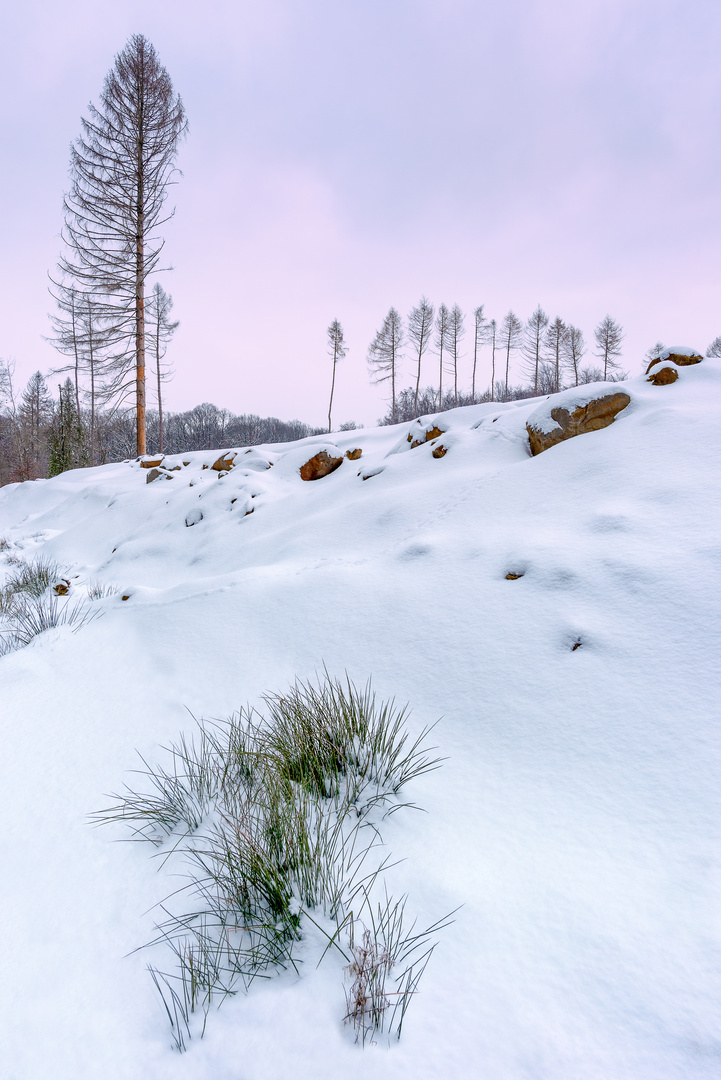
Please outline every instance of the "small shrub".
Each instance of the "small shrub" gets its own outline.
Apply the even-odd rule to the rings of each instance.
[[[372,897],[389,859],[373,860],[381,839],[378,819],[407,804],[399,799],[404,784],[441,764],[427,745],[428,728],[412,742],[405,727],[407,711],[391,702],[377,702],[369,684],[363,690],[325,674],[315,682],[297,682],[286,694],[265,696],[265,715],[244,709],[224,722],[199,722],[195,736],[168,747],[169,765],[151,767],[143,759],[144,792],[127,787],[108,808],[92,816],[97,825],[120,820],[130,827],[133,838],[166,847],[166,858],[182,856],[188,869],[188,884],[178,895],[185,897],[187,911],[171,912],[167,901],[160,905],[167,917],[150,945],[166,942],[176,960],[173,973],[150,969],[170,1023],[176,1048],[183,1050],[195,1027],[194,1014],[203,1013],[203,1031],[209,1007],[279,968],[296,967],[295,950],[307,920],[325,933],[328,949],[340,950],[353,974],[347,1009],[362,1043],[375,1030],[400,1033],[403,1015],[434,946],[427,944],[441,923],[419,934],[403,931],[405,900],[372,905]],[[356,924],[365,912],[360,946],[355,944]],[[394,991],[385,989],[396,966],[401,974],[393,977]]]
[[[51,586],[62,574],[62,568],[52,560],[39,559],[31,563],[21,561],[16,571],[9,576],[0,592],[0,655],[28,645],[33,639],[46,630],[63,625],[69,625],[78,630],[88,619],[88,614],[82,601],[74,603],[51,592]]]

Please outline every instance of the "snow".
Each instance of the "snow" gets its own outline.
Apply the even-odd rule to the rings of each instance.
[[[633,401],[607,429],[576,437],[530,458],[524,425],[539,401],[479,405],[426,419],[444,432],[435,442],[410,449],[411,425],[346,432],[239,453],[235,469],[221,477],[209,467],[224,448],[168,459],[173,478],[146,484],[146,470],[131,461],[0,489],[0,568],[11,573],[7,554],[52,556],[67,569],[77,599],[92,578],[120,590],[89,605],[99,615],[76,632],[59,627],[0,660],[3,965],[0,1048],[2,1080],[228,1080],[489,1077],[499,1080],[697,1080],[719,1076],[718,998],[721,986],[719,734],[721,534],[720,361],[681,368],[676,384],[656,388],[641,376],[622,385]],[[307,963],[223,1004],[185,1054],[175,1053],[142,950],[173,881],[142,845],[119,843],[121,828],[91,828],[88,819],[137,767],[136,749],[151,761],[199,716],[220,717],[323,666],[412,705],[412,731],[442,718],[433,735],[446,762],[407,792],[427,813],[395,813],[383,827],[388,850],[400,861],[388,879],[424,925],[463,904],[440,938],[397,1045],[356,1047],[343,1022],[342,965],[329,957],[317,968],[313,934],[307,934]],[[322,448],[338,455],[360,446],[364,453],[317,482],[301,482],[298,467]],[[566,405],[563,394],[540,407]]]
[[[684,346],[671,346],[663,349],[658,358],[661,360],[668,359],[671,355],[700,357],[702,354],[697,350]]]

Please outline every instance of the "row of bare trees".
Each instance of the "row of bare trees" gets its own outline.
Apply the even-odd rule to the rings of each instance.
[[[557,316],[551,321],[540,304],[524,324],[511,310],[499,321],[486,318],[483,304],[475,308],[470,353],[463,352],[463,340],[466,334],[465,315],[457,304],[450,308],[442,303],[437,310],[423,297],[405,319],[392,306],[368,349],[368,362],[374,382],[391,382],[390,422],[396,423],[398,395],[397,390],[401,361],[410,356],[414,371],[413,414],[419,416],[423,360],[428,354],[435,353],[437,368],[436,408],[445,407],[450,396],[451,405],[509,397],[514,389],[510,383],[511,357],[520,351],[525,382],[523,390],[534,395],[558,391],[566,378],[570,385],[599,380],[621,379],[619,360],[623,335],[622,327],[609,315],[605,316],[594,330],[596,365],[583,365],[588,350],[582,330]],[[467,357],[472,357],[470,396],[459,391],[460,364]],[[489,389],[479,392],[479,363],[483,349],[488,353],[490,381]],[[444,393],[444,374],[450,379],[453,391]]]

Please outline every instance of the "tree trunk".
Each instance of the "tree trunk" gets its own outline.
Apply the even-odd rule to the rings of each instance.
[[[331,433],[332,429],[331,415],[332,409],[332,403],[333,399],[335,378],[337,358],[337,350],[334,350],[333,363],[332,384],[329,404],[328,423],[328,432]]]

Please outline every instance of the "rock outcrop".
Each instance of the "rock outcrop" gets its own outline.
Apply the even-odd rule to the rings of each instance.
[[[302,480],[307,481],[312,481],[322,478],[336,470],[343,463],[343,457],[332,457],[326,450],[322,450],[306,462],[300,469],[300,475]]]
[[[211,469],[219,472],[224,471],[228,471],[233,468],[234,460],[237,456],[235,452],[227,452],[219,457],[212,465]]]
[[[660,361],[666,361],[679,366],[685,366],[697,364],[703,361],[703,356],[695,350],[687,347],[679,346],[672,346],[661,351],[658,356],[652,358],[647,368],[646,374],[649,374],[652,368]]]
[[[529,437],[531,452],[534,456],[563,441],[581,434],[601,429],[611,424],[619,412],[626,408],[630,402],[630,396],[624,392],[617,391],[604,394],[590,401],[578,405],[571,410],[560,405],[550,410],[550,418],[554,425],[550,425],[543,406],[530,415],[526,425]]]
[[[347,459],[352,460],[358,460],[362,455],[362,448],[356,448],[355,449],[346,451],[345,455]]]
[[[657,362],[657,364],[649,369],[647,381],[655,385],[667,385],[675,382],[678,378],[678,370],[674,367],[669,365],[664,362]]]
[[[435,425],[430,428],[419,433],[409,432],[407,437],[412,449],[425,443],[434,440],[446,432]]]

